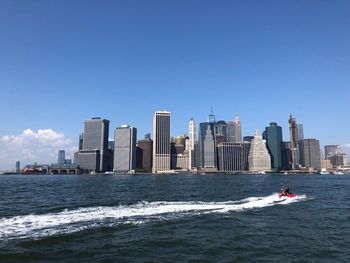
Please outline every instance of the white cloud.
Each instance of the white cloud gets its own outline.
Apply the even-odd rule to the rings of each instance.
[[[34,131],[29,128],[18,135],[5,135],[0,138],[0,169],[13,169],[17,160],[21,161],[22,168],[26,164],[31,164],[35,162],[49,164],[57,161],[57,151],[61,149],[66,150],[66,157],[73,158],[73,153],[77,150],[76,143],[72,140],[65,137],[64,133],[56,132],[51,129],[39,129],[38,131]]]
[[[350,143],[342,145],[343,148],[350,148]]]

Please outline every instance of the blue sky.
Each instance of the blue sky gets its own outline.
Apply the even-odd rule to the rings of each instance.
[[[212,105],[218,119],[230,120],[240,113],[244,135],[251,135],[257,127],[261,130],[273,120],[283,127],[284,137],[288,139],[288,117],[291,112],[303,123],[305,136],[319,139],[322,144],[349,144],[350,54],[350,1],[257,1],[152,1],[11,1],[2,0],[0,4],[0,87],[1,94],[0,136],[22,134],[23,130],[51,129],[76,143],[78,135],[83,129],[83,120],[95,116],[100,116],[111,120],[111,128],[127,123],[137,127],[140,137],[152,130],[152,118],[154,110],[165,109],[172,112],[172,135],[186,133],[188,119],[194,117],[197,122],[205,121]]]

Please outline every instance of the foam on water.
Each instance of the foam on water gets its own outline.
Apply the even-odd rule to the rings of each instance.
[[[154,220],[171,220],[186,215],[194,215],[216,213],[226,213],[250,209],[268,207],[276,205],[286,205],[305,200],[305,195],[296,196],[295,198],[279,198],[278,193],[263,197],[251,197],[237,201],[215,202],[197,202],[193,201],[183,202],[147,202],[143,201],[133,205],[126,205],[107,207],[94,207],[80,208],[73,210],[66,210],[56,213],[52,213],[36,215],[33,214],[8,218],[0,218],[0,239],[27,238],[36,238],[58,234],[65,234],[101,226],[113,226],[119,224],[139,224]]]

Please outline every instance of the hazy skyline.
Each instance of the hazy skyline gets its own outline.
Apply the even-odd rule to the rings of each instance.
[[[152,120],[154,111],[164,109],[172,113],[171,132],[173,136],[187,132],[188,120],[193,116],[198,123],[206,120],[212,105],[217,119],[233,120],[236,114],[240,115],[242,122],[242,135],[253,135],[256,128],[261,131],[273,120],[283,127],[283,138],[289,140],[288,119],[291,112],[296,118],[298,123],[304,123],[305,138],[315,138],[320,140],[321,145],[331,144],[350,145],[349,131],[350,65],[350,1],[83,1],[0,1],[0,89],[1,93],[0,170],[15,166],[12,158],[23,161],[32,158],[49,158],[58,147],[72,151],[78,146],[78,135],[83,131],[83,120],[98,116],[111,120],[110,131],[124,123],[137,127],[139,138],[152,131]]]

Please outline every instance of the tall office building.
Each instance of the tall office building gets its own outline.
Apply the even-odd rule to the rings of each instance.
[[[304,139],[303,124],[296,124],[297,134],[297,140],[299,141]]]
[[[153,163],[152,172],[155,173],[169,171],[171,162],[170,157],[171,159],[170,139],[171,135],[170,134],[170,116],[171,116],[170,112],[164,111],[157,111],[154,113],[153,126],[153,137],[154,135],[153,144]]]
[[[58,153],[58,165],[64,165],[65,163],[65,150],[59,150]]]
[[[251,144],[251,141],[243,141],[242,144],[242,170],[245,171],[249,171],[249,156]]]
[[[142,171],[144,172],[151,173],[152,171],[152,160],[153,156],[152,155],[153,145],[153,141],[150,139],[146,139],[142,140],[139,140],[137,144],[137,168]]]
[[[253,141],[251,143],[250,152],[248,157],[249,163],[249,171],[253,172],[264,171],[270,171],[271,169],[271,158],[268,152],[266,145],[258,131],[256,131],[254,137]]]
[[[196,138],[196,131],[195,133],[196,128],[195,121],[192,117],[189,122],[189,148],[187,149],[191,150],[195,150],[194,149]]]
[[[214,126],[215,134],[217,136],[222,137],[222,141],[224,142],[228,142],[228,135],[227,128],[228,126],[226,122],[222,120],[218,121],[217,121]]]
[[[342,152],[340,145],[326,145],[325,147],[324,145],[325,154],[325,158],[329,158],[334,155],[339,153],[343,153]]]
[[[239,143],[237,142],[242,142],[241,125],[241,121],[239,116],[237,115],[234,120],[235,121],[228,121],[227,124],[227,133],[228,141],[230,142],[234,142]]]
[[[282,159],[282,168],[285,170],[291,170],[291,162],[292,164],[291,155],[291,146],[290,142],[283,142],[281,143]]]
[[[215,123],[211,122],[206,122],[204,123],[200,123],[199,131],[198,144],[198,167],[203,170],[214,171],[216,170],[217,166],[216,159],[217,161],[217,155],[215,138],[215,134],[214,127]]]
[[[195,121],[192,117],[189,122],[189,135],[187,147],[188,155],[188,166],[189,170],[192,170],[192,168],[196,167],[196,157],[195,153],[196,135],[196,128]]]
[[[123,125],[115,129],[114,152],[114,166],[113,171],[118,173],[123,172],[128,172],[136,169],[136,149],[137,133],[137,129],[128,125]]]
[[[276,171],[278,171],[282,169],[282,148],[281,150],[282,142],[282,128],[275,123],[276,122],[271,122],[269,126],[265,128],[266,143],[271,157],[271,168]]]
[[[83,136],[84,136],[82,132],[79,136],[79,145],[78,150],[82,150],[83,148]]]
[[[300,163],[302,167],[314,169],[319,170],[321,169],[321,165],[320,146],[319,141],[315,139],[304,139],[299,141],[300,157]]]
[[[291,156],[291,166],[292,170],[293,170],[297,169],[299,165],[298,156],[298,137],[296,119],[291,115],[290,114],[289,122],[290,138]]]
[[[16,161],[16,173],[20,173],[20,161]]]
[[[227,172],[239,172],[243,170],[244,166],[244,165],[242,161],[242,144],[240,143],[224,142],[217,146],[218,150],[218,168],[220,171]]]
[[[98,118],[100,117],[96,117],[91,119],[84,121],[84,130],[82,144],[82,149],[79,151],[77,161],[78,165],[84,170],[95,172],[101,172],[113,170],[111,166],[112,161],[111,152],[108,148],[109,121],[109,120]]]

